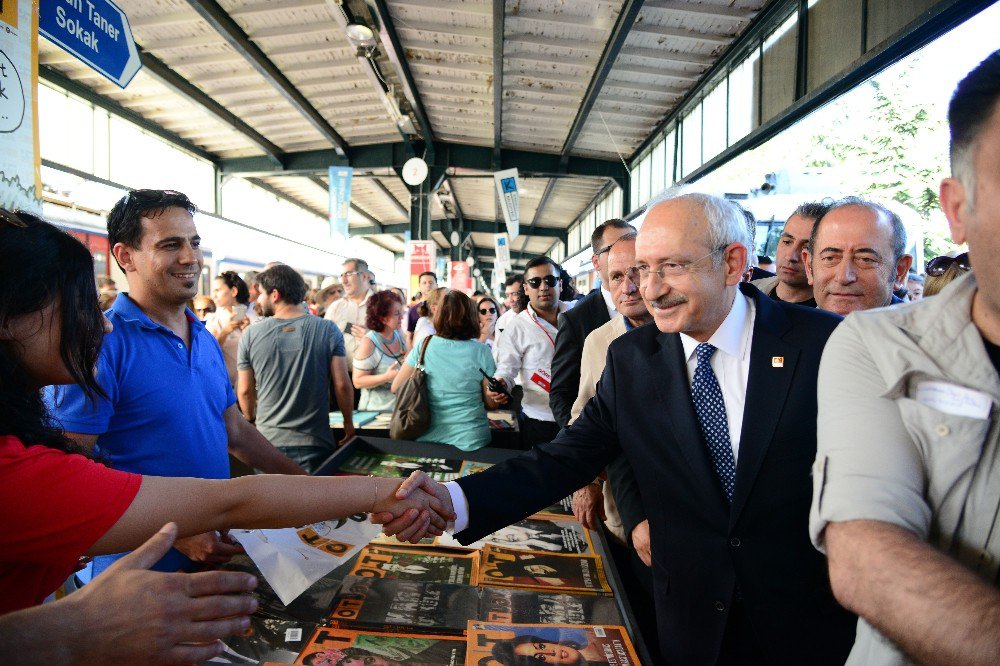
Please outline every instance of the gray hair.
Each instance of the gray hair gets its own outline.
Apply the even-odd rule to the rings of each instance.
[[[700,208],[708,224],[707,237],[708,245],[713,249],[723,248],[733,243],[739,243],[746,249],[747,259],[741,271],[745,272],[750,266],[750,255],[754,253],[754,246],[744,211],[741,207],[725,198],[701,193],[677,194],[676,190],[668,190],[650,200],[646,207],[646,216],[657,206],[670,201],[684,201],[692,203]],[[717,269],[722,263],[722,256],[713,255],[713,266]]]
[[[848,196],[833,203],[822,216],[814,224],[808,243],[808,252],[815,257],[815,246],[822,220],[835,210],[850,206],[863,208],[888,220],[892,229],[892,244],[893,262],[897,263],[906,253],[906,244],[907,240],[905,228],[899,216],[888,208],[878,203],[866,200],[856,196]]]
[[[369,272],[369,267],[367,263],[364,259],[356,258],[348,258],[342,263],[346,264],[349,263],[353,263],[355,268],[354,269],[355,271],[364,272]]]

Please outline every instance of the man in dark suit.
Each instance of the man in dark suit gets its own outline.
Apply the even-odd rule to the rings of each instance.
[[[549,396],[549,404],[556,422],[562,428],[566,427],[571,418],[571,410],[579,392],[582,348],[588,334],[610,320],[615,308],[608,285],[608,272],[607,263],[609,250],[616,240],[627,233],[634,233],[635,229],[622,219],[611,219],[596,227],[590,240],[593,252],[592,262],[601,279],[600,288],[594,289],[572,309],[559,315],[554,354],[551,367],[552,378]]]
[[[400,491],[420,485],[454,506],[456,537],[465,544],[543,507],[588,481],[608,462],[623,453],[630,466],[649,523],[659,646],[669,664],[843,664],[853,642],[856,619],[835,603],[822,557],[811,548],[807,527],[812,485],[810,472],[816,449],[816,379],[823,345],[840,320],[836,315],[774,302],[751,285],[739,283],[748,265],[749,232],[737,207],[725,200],[695,193],[652,203],[636,244],[637,272],[656,325],[637,329],[613,342],[597,392],[576,422],[552,442],[485,471],[442,486],[420,476],[411,477]],[[382,515],[386,531],[408,539],[421,536],[427,527]]]

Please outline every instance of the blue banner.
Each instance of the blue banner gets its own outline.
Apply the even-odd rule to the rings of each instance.
[[[39,0],[39,32],[124,89],[142,66],[125,13],[109,0]]]
[[[338,235],[346,239],[349,235],[348,230],[353,167],[329,167],[329,191],[330,195],[329,214],[330,230],[332,238]]]

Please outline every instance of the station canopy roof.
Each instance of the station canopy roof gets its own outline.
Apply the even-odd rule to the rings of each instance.
[[[768,0],[569,0],[156,0],[116,0],[127,15],[145,67],[123,90],[50,42],[40,38],[41,78],[102,98],[176,135],[185,145],[216,162],[224,174],[243,175],[323,217],[328,208],[327,167],[336,163],[355,166],[350,229],[396,251],[402,250],[402,232],[407,228],[410,193],[397,172],[408,155],[417,154],[442,167],[436,183],[445,196],[431,196],[432,220],[462,219],[476,244],[491,248],[498,212],[491,171],[518,165],[522,175],[521,228],[526,238],[513,246],[525,253],[542,253],[624,172],[623,165],[761,10]],[[436,225],[433,238],[448,247],[444,226]]]

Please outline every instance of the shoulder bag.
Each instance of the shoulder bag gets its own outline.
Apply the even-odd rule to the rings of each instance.
[[[390,435],[391,439],[414,440],[430,428],[431,413],[426,384],[426,375],[424,371],[424,357],[429,343],[433,335],[429,335],[423,341],[417,363],[411,375],[400,388],[396,398],[396,402],[390,423]]]

